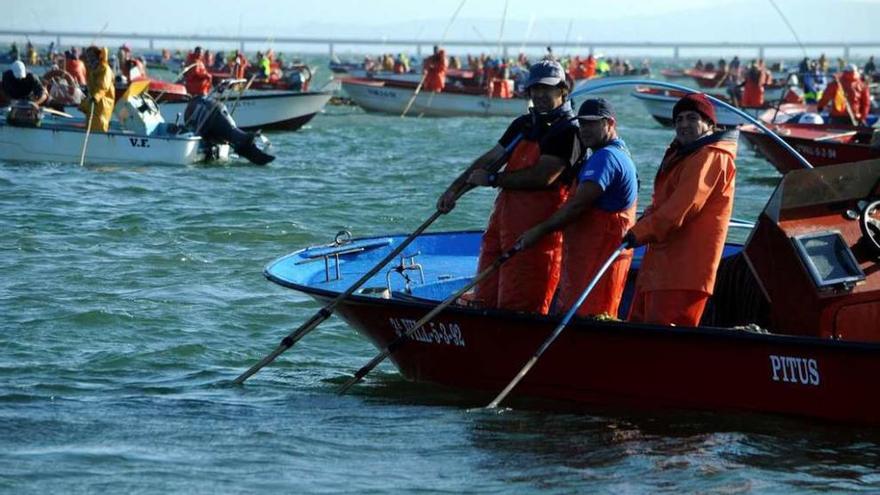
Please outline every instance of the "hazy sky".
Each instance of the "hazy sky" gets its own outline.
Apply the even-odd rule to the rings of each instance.
[[[592,42],[611,41],[668,42],[687,41],[710,42],[795,42],[792,33],[768,0],[466,0],[454,23],[449,21],[462,0],[340,0],[308,1],[152,0],[148,1],[102,0],[0,0],[3,11],[0,27],[22,29],[189,34],[209,34],[265,36],[267,40],[288,36],[387,39],[402,38],[423,40],[427,43],[439,40],[446,28],[450,27],[447,39],[484,40],[494,43],[502,36],[501,27],[503,14],[507,5],[503,36],[505,40]],[[877,42],[880,52],[880,0],[774,0],[803,42]]]

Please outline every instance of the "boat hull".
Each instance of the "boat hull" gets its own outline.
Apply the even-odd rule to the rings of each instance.
[[[880,350],[877,346],[839,345],[831,341],[752,334],[744,331],[713,329],[679,329],[628,324],[576,321],[567,328],[513,392],[517,395],[613,407],[680,408],[716,411],[746,410],[806,416],[844,422],[880,423],[880,401],[875,394],[860,392],[858,384],[880,372]],[[554,329],[557,319],[455,309],[442,312],[427,328],[414,334],[391,358],[406,379],[492,393],[501,392]],[[405,328],[426,314],[432,306],[353,299],[338,306],[337,314],[381,350],[391,343]],[[329,297],[316,297],[320,302],[329,302]]]
[[[854,162],[880,158],[880,149],[864,144],[853,144],[838,142],[834,140],[819,140],[810,138],[806,136],[796,136],[785,132],[785,128],[777,128],[771,127],[783,140],[794,148],[815,167]],[[752,126],[744,126],[741,130],[741,135],[782,174],[804,167],[791,154],[767,135]],[[825,135],[832,135],[836,133],[833,129],[827,126],[814,126],[818,129],[824,129],[830,131]],[[804,127],[796,125],[792,128]]]
[[[162,164],[187,165],[206,161],[206,150],[201,139],[197,137],[160,137],[135,135],[130,133],[112,131],[107,133],[93,132],[89,134],[84,163],[93,164]],[[0,160],[79,163],[85,139],[85,129],[47,125],[39,128],[13,126],[4,123],[0,125]],[[228,161],[229,146],[221,146],[216,161]]]
[[[414,117],[419,115],[441,117],[466,116],[491,117],[495,116],[514,117],[527,113],[528,109],[528,100],[519,98],[490,98],[481,94],[470,94],[450,92],[437,93],[420,91],[407,113]],[[342,79],[342,88],[351,99],[367,111],[387,113],[395,115],[401,115],[414,93],[415,87],[392,84],[388,81],[361,79]]]
[[[511,399],[526,397],[614,407],[693,409],[715,411],[751,411],[811,417],[834,421],[880,424],[880,397],[870,392],[880,368],[880,343],[850,342],[812,337],[758,333],[732,328],[683,328],[575,318],[514,390]],[[485,393],[486,402],[505,387],[557,326],[561,317],[468,308],[452,304],[412,335],[390,357],[405,378]],[[481,236],[479,232],[423,234],[406,249],[416,254],[425,280],[407,295],[401,278],[392,266],[369,280],[361,290],[338,304],[334,312],[379,349],[384,349],[455,290],[473,278]],[[264,274],[273,282],[304,293],[325,304],[333,300],[404,238],[398,237],[364,239],[340,246],[308,248],[280,258],[267,266]],[[730,297],[741,298],[741,283]],[[638,250],[632,265],[640,264],[641,254]],[[445,284],[442,291],[432,292],[430,287]],[[736,247],[729,247],[727,255],[737,252]]]

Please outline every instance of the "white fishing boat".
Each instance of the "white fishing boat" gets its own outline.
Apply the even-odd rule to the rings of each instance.
[[[217,100],[225,103],[234,117],[237,126],[243,130],[273,129],[284,130],[296,130],[303,126],[322,110],[332,96],[331,91],[301,92],[281,90],[246,90],[239,99],[237,91],[230,90],[221,95],[214,95]],[[166,122],[182,124],[184,113],[191,98],[159,99],[159,109]],[[64,110],[78,118],[84,118],[83,113],[76,107],[68,107]]]
[[[303,126],[322,110],[332,96],[332,92],[327,91],[311,92],[301,92],[281,90],[250,90],[243,93],[241,97],[237,99],[237,92],[231,90],[224,101],[232,113],[236,123],[242,130],[271,129],[296,130]],[[160,102],[160,111],[167,122],[175,122],[178,114],[183,115],[187,105],[186,100],[177,102]]]
[[[29,103],[14,103],[14,108],[8,107],[0,109],[0,159],[14,161],[65,162],[97,164],[165,164],[186,165],[208,161],[226,161],[229,157],[229,146],[225,144],[212,144],[185,128],[164,122],[154,101],[143,92],[146,88],[145,83],[127,92],[116,105],[116,118],[112,121],[108,132],[86,132],[86,119],[46,109],[39,109]]]
[[[462,116],[475,116],[488,117],[496,116],[515,117],[528,112],[528,100],[524,98],[490,98],[482,92],[474,92],[448,84],[446,89],[440,93],[419,91],[406,115],[416,116],[420,115],[441,117]],[[409,82],[371,79],[347,78],[342,80],[342,88],[353,101],[366,110],[401,115],[412,98],[417,84]]]
[[[89,132],[84,161],[89,164],[165,164],[186,165],[210,161],[227,161],[229,156],[229,145],[210,145],[201,138],[189,132],[176,134],[173,127],[163,123],[163,128],[146,135],[113,126],[109,132]],[[46,119],[38,126],[31,127],[11,124],[7,122],[8,109],[1,109],[0,114],[0,160],[19,161],[80,163],[86,132],[84,119]]]
[[[645,88],[640,87],[630,94],[641,102],[655,120],[666,126],[673,126],[672,118],[673,108],[676,103],[685,93],[678,91],[665,89]],[[751,115],[767,122],[785,122],[806,111],[805,105],[801,104],[784,103],[780,105],[777,111],[776,107],[769,106],[762,108],[742,108],[742,110]],[[715,104],[718,125],[729,127],[737,126],[746,122],[743,118],[726,108]]]

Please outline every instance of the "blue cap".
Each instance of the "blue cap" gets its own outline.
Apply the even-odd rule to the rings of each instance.
[[[580,120],[598,120],[606,118],[616,119],[616,115],[611,103],[601,97],[596,99],[589,99],[583,102],[579,109],[577,117]]]
[[[563,68],[558,62],[551,60],[542,60],[532,65],[529,69],[529,77],[525,87],[527,89],[537,84],[542,84],[550,86],[557,86],[562,83],[565,83],[565,74]]]

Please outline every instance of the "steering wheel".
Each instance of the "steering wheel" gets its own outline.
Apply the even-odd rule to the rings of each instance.
[[[864,238],[869,248],[876,254],[880,255],[880,220],[875,216],[880,208],[880,200],[875,200],[866,205],[862,210],[859,216],[859,224]]]

